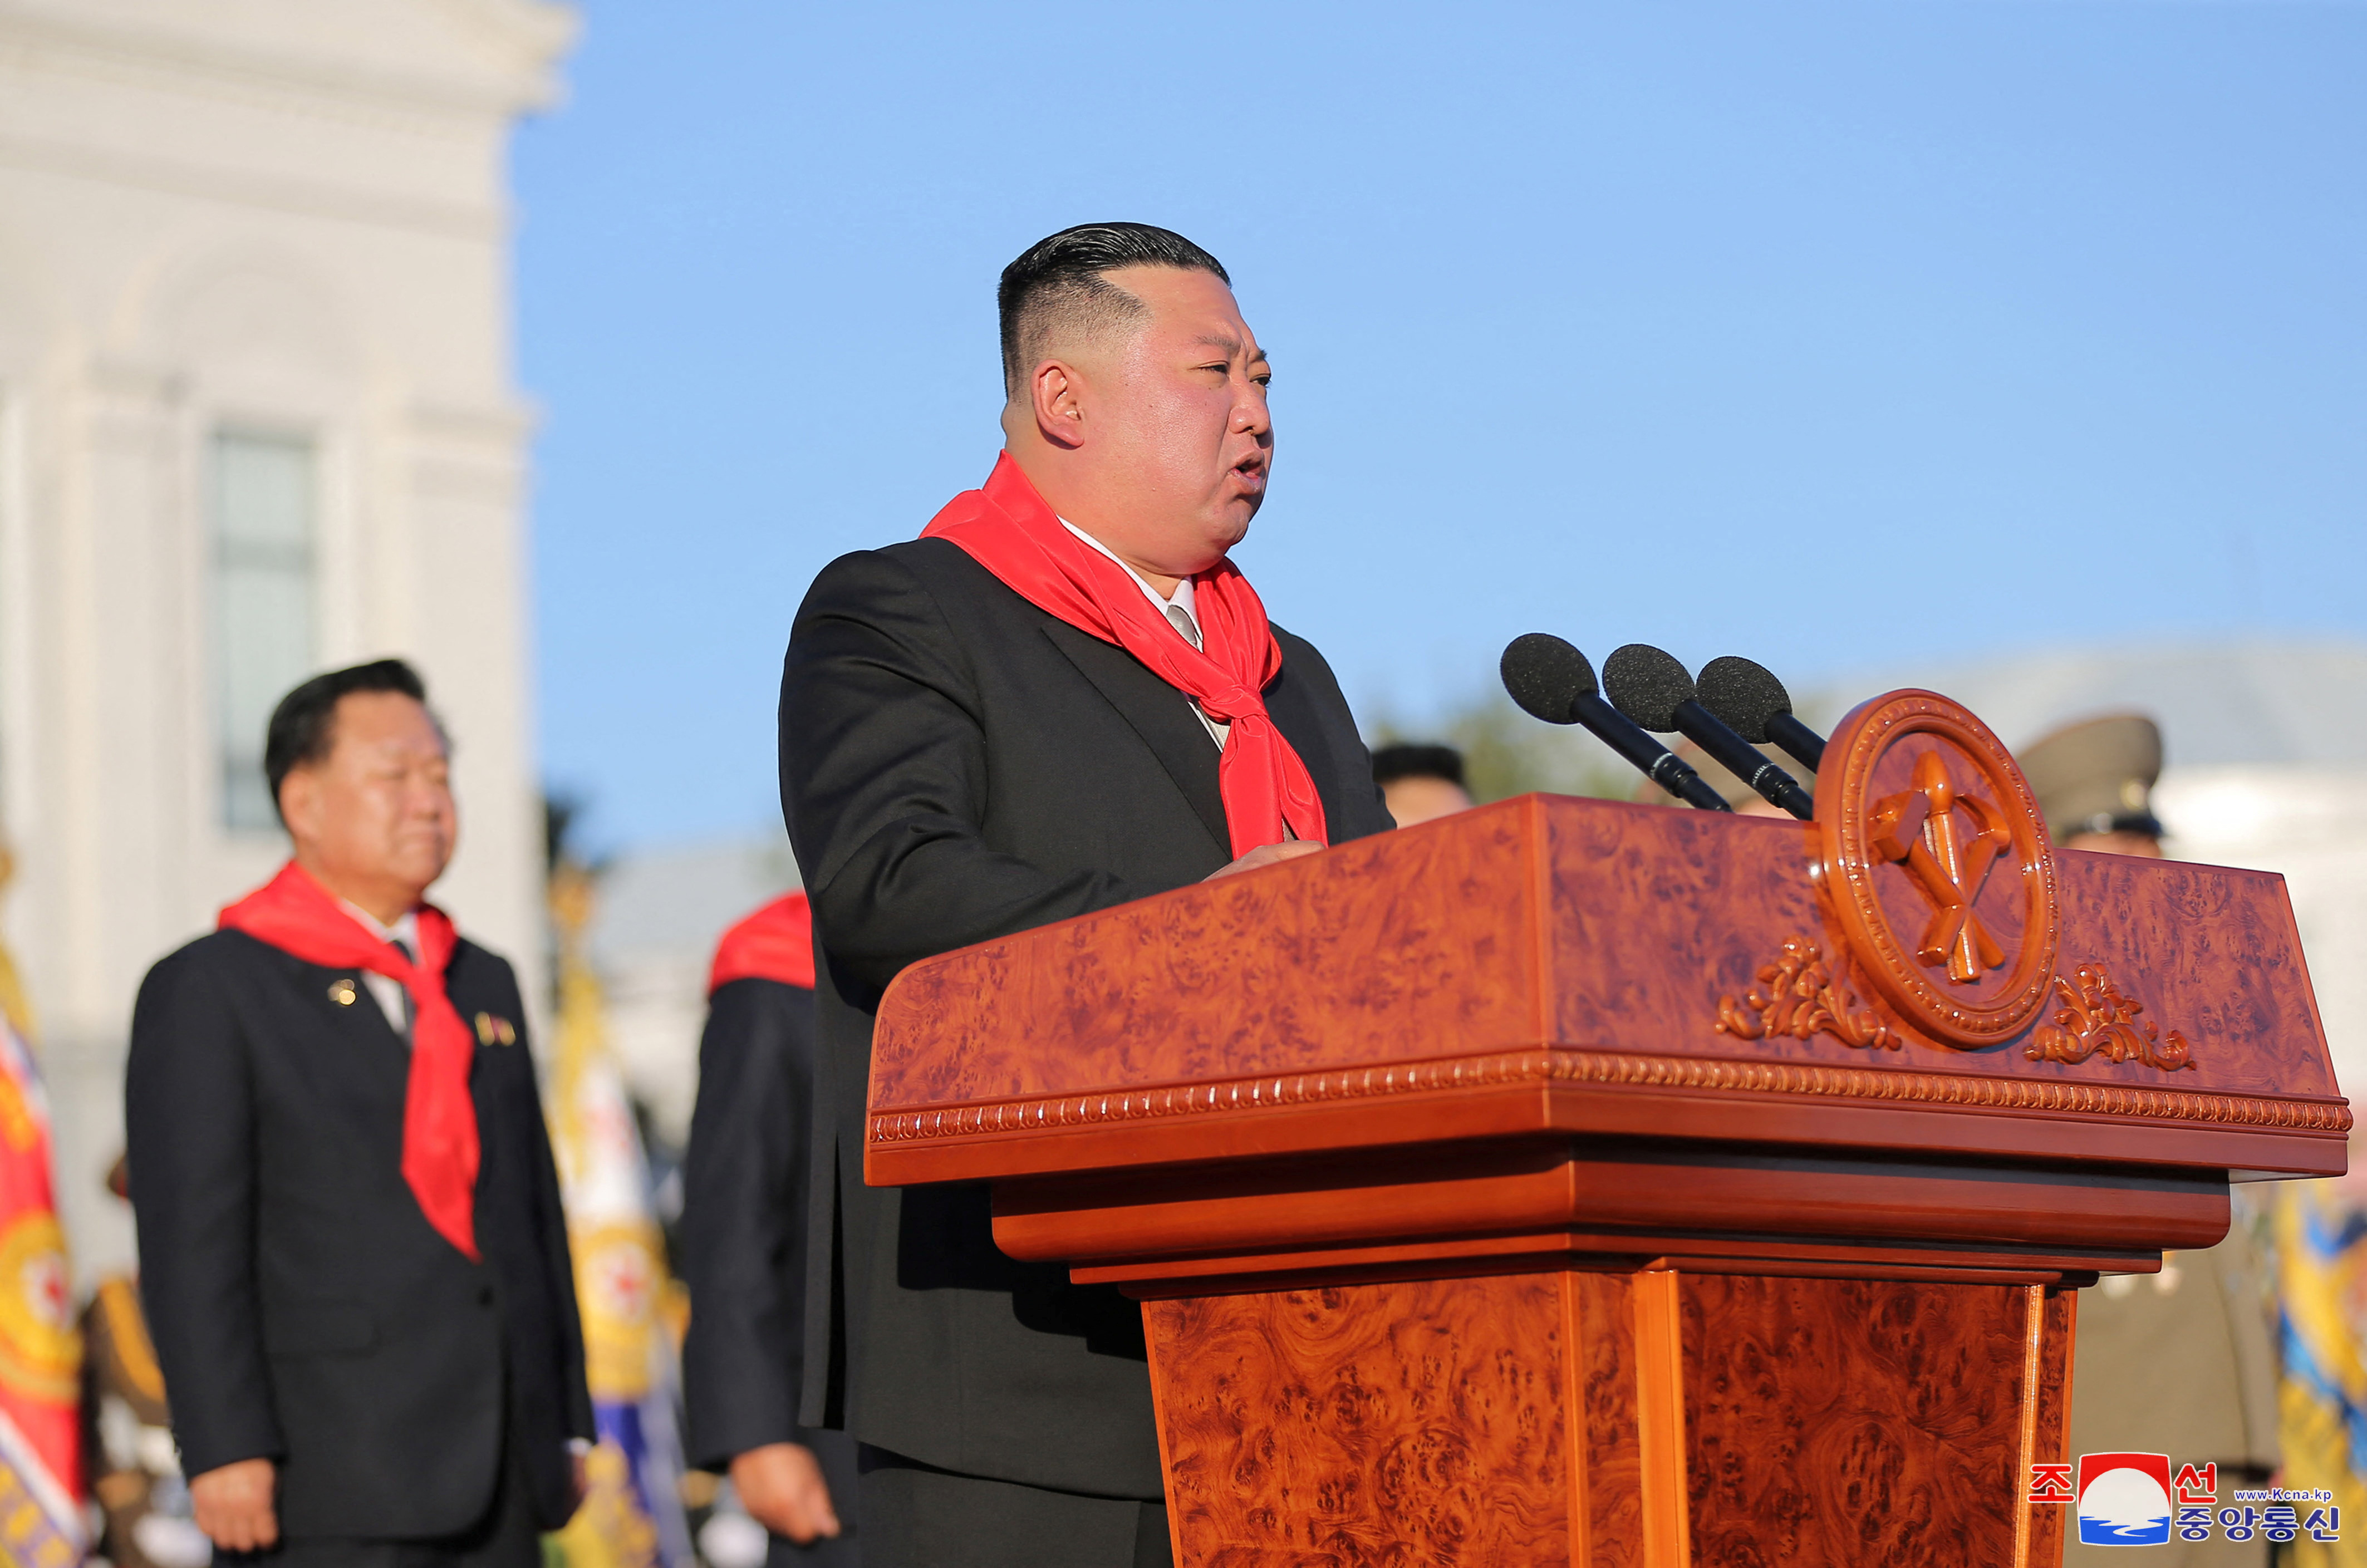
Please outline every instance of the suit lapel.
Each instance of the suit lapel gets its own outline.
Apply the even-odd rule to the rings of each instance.
[[[1323,725],[1303,680],[1294,680],[1289,660],[1289,644],[1283,643],[1285,667],[1263,694],[1271,720],[1306,764],[1324,810],[1325,819],[1335,843],[1346,804],[1340,791],[1341,768],[1328,743]]]
[[[1187,698],[1122,649],[1048,616],[1043,628],[1048,637],[1125,718],[1168,773],[1217,846],[1230,859],[1230,844],[1218,777],[1219,751]]]

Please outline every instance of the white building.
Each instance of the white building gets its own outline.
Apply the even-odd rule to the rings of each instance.
[[[542,966],[540,839],[528,672],[523,479],[527,419],[511,367],[506,142],[517,116],[550,100],[573,14],[545,0],[0,0],[0,829],[18,865],[0,919],[35,1003],[57,1117],[60,1190],[83,1273],[129,1258],[129,1220],[97,1186],[120,1141],[119,1076],[131,998],[149,963],[211,926],[217,906],[266,877],[286,853],[257,772],[264,719],[278,695],[308,672],[390,653],[415,660],[455,738],[464,835],[441,897],[466,929],[517,961],[535,996]]]

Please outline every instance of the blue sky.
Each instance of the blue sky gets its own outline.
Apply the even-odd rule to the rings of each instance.
[[[1275,366],[1276,479],[1240,561],[1279,621],[1324,647],[1359,710],[1418,716],[1486,688],[1510,636],[1551,628],[1595,653],[1646,639],[1694,662],[1742,651],[1804,684],[1854,667],[2101,642],[2367,628],[2367,5],[1975,3],[1163,6],[677,5],[590,0],[566,105],[524,128],[516,149],[522,377],[545,413],[536,457],[536,610],[545,775],[588,801],[594,840],[613,849],[775,825],[773,708],[786,631],[810,576],[836,554],[912,536],[947,496],[983,479],[999,437],[992,285],[1002,265],[1039,236],[1078,220],[1136,218],[1180,229],[1221,256]]]

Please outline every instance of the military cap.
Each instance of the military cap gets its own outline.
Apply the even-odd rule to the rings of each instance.
[[[2018,760],[2056,843],[2084,833],[2135,832],[2159,838],[2164,829],[2151,809],[2150,793],[2162,769],[2162,739],[2156,721],[2142,714],[2120,714],[2095,718],[2058,729],[2024,748]]]

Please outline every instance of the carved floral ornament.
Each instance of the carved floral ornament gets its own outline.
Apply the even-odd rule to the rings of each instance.
[[[1819,1032],[1831,1033],[1852,1046],[1898,1050],[1903,1038],[1870,1010],[1861,1010],[1857,1000],[1832,974],[1816,943],[1796,935],[1785,940],[1780,959],[1756,971],[1761,988],[1748,992],[1739,1005],[1730,994],[1720,998],[1716,1029],[1746,1040],[1781,1034],[1806,1041]]]
[[[1845,969],[1838,974],[1816,943],[1796,934],[1785,940],[1779,959],[1755,971],[1760,985],[1738,1000],[1731,993],[1719,997],[1715,1030],[1747,1040],[1785,1036],[1804,1041],[1826,1033],[1852,1047],[1897,1051],[1905,1037],[1874,1009],[1863,1007],[1850,987]],[[2191,1043],[2175,1029],[2165,1039],[2153,1021],[2139,1019],[2145,1007],[2114,986],[2100,963],[2078,965],[2076,980],[2056,976],[2053,989],[2063,1005],[2034,1031],[2022,1054],[2031,1060],[2075,1065],[2098,1056],[2114,1065],[2133,1060],[2169,1073],[2195,1067]]]
[[[2165,1040],[2140,1003],[2117,988],[2098,962],[2079,964],[2070,979],[2055,973],[2060,919],[2053,859],[2043,818],[2015,761],[1983,723],[1954,701],[1929,692],[1898,691],[1862,705],[1841,721],[1826,751],[1839,762],[1819,773],[1816,818],[1823,855],[1817,877],[1845,941],[1829,961],[1816,942],[1795,933],[1743,998],[1721,996],[1715,1028],[1741,1039],[1829,1034],[1856,1048],[1898,1050],[1905,1037],[1877,1009],[1863,1007],[1849,987],[1857,970],[1902,1023],[1943,1044],[1966,1049],[2000,1043],[2022,1032],[2053,998],[2061,1004],[2023,1047],[2028,1059],[2074,1065],[2097,1056],[2174,1072],[2195,1066],[2191,1043],[2174,1030]],[[1902,905],[1920,914],[1911,931],[1901,930],[1897,912]],[[1998,877],[2009,898],[1982,900]],[[1905,767],[1883,764],[1902,746]],[[1897,783],[1905,788],[1880,788],[1877,774]]]
[[[2108,977],[2102,964],[2090,962],[2077,967],[2075,983],[2057,975],[2053,985],[2063,1006],[2055,1013],[2053,1022],[2038,1027],[2023,1052],[2029,1059],[2077,1064],[2098,1055],[2115,1065],[2132,1059],[2169,1073],[2196,1067],[2190,1043],[2175,1029],[2164,1040],[2156,1022],[2138,1020],[2144,1006],[2122,993]]]

